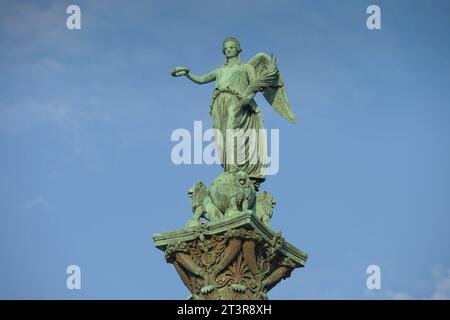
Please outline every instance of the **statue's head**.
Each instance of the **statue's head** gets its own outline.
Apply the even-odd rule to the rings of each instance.
[[[188,190],[188,194],[190,199],[192,200],[192,209],[194,212],[196,208],[200,206],[203,200],[208,194],[209,192],[207,186],[201,182],[197,182],[193,187]]]
[[[244,186],[247,182],[248,178],[247,174],[243,171],[238,171],[236,174],[237,180],[239,184],[239,185]]]
[[[239,42],[236,38],[232,37],[229,37],[224,40],[223,45],[223,52],[227,59],[230,58],[234,57],[239,55],[242,50]]]
[[[199,196],[203,197],[206,192],[207,194],[208,189],[205,184],[201,182],[197,182],[195,185],[188,190],[188,195],[191,199],[195,198]]]

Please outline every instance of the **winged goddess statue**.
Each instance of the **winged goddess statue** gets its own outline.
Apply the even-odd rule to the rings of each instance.
[[[267,166],[267,145],[263,121],[259,108],[254,99],[257,92],[261,92],[269,104],[283,117],[292,123],[296,123],[296,118],[292,111],[286,95],[284,82],[278,69],[274,56],[263,53],[258,53],[245,64],[240,60],[241,47],[239,41],[233,37],[227,37],[223,43],[223,53],[226,57],[225,64],[203,76],[192,75],[187,67],[175,67],[170,74],[176,77],[185,76],[196,84],[204,84],[216,81],[210,105],[210,112],[213,122],[214,140],[222,166],[225,172],[232,170],[244,171],[254,183],[260,185],[265,179],[265,170]]]

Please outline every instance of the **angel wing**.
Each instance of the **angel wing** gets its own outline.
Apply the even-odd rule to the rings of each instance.
[[[254,67],[256,73],[256,77],[249,85],[247,90],[253,92],[262,91],[264,96],[267,101],[274,109],[278,113],[283,117],[292,123],[296,123],[296,118],[292,111],[286,95],[284,83],[277,66],[275,57],[272,55],[270,56],[264,53],[259,53],[247,62]]]

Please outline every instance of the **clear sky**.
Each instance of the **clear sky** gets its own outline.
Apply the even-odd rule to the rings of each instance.
[[[202,120],[205,128],[210,127],[209,102],[213,85],[197,86],[186,79],[170,77],[169,71],[176,66],[189,66],[194,74],[203,74],[219,66],[224,60],[221,49],[223,39],[229,35],[240,38],[245,62],[258,52],[275,53],[287,87],[287,93],[299,122],[294,126],[277,115],[260,96],[257,100],[262,109],[266,127],[280,129],[280,171],[266,180],[262,188],[271,192],[278,202],[272,221],[273,228],[310,256],[305,268],[294,270],[290,279],[281,283],[268,294],[273,299],[343,299],[450,298],[450,4],[447,0],[419,1],[265,1],[0,1],[0,298],[101,299],[185,299],[189,294],[171,265],[165,263],[163,253],[153,246],[152,233],[178,229],[192,216],[187,191],[199,179],[208,184],[221,172],[220,166],[172,164],[170,134],[177,128],[193,129],[194,120]],[[81,30],[66,29],[66,8],[73,3],[81,7]],[[81,290],[66,289],[66,267],[73,264],[81,266]],[[381,7],[382,30],[368,30],[366,8],[373,3]],[[367,266],[381,266],[381,290],[367,290]]]

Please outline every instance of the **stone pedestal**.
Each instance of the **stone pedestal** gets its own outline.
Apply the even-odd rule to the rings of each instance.
[[[294,247],[283,239],[280,233],[273,232],[270,228],[263,224],[260,218],[249,211],[213,222],[205,223],[195,226],[164,233],[155,233],[153,237],[156,247],[165,252],[166,262],[173,264],[183,282],[192,294],[190,299],[199,300],[223,299],[230,300],[254,300],[267,299],[267,292],[282,280],[290,276],[293,269],[303,267],[307,259],[307,254]]]

